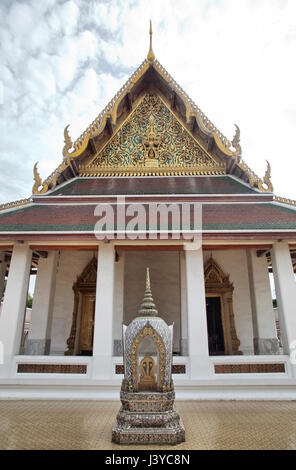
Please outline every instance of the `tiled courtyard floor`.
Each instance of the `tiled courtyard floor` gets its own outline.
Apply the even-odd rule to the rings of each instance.
[[[133,449],[163,450],[168,449],[178,450],[201,449],[296,449],[296,402],[259,401],[176,401],[176,407],[182,418],[186,433],[186,442],[176,446],[153,446],[149,447],[139,446],[120,446],[111,443],[111,430],[120,406],[118,402],[100,401],[0,401],[0,449],[56,449],[98,449],[102,450]]]

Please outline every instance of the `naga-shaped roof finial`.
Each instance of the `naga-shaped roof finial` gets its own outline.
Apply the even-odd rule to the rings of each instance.
[[[259,180],[258,187],[261,191],[264,191],[273,192],[273,186],[271,180],[271,167],[269,161],[266,160],[267,164],[267,168],[265,174],[263,178],[263,183],[262,180]],[[263,186],[264,184],[265,186],[265,187]]]
[[[237,156],[238,160],[242,153],[242,150],[240,144],[240,131],[239,127],[235,124],[235,128],[236,128],[235,134],[231,143],[233,147],[234,149],[235,147],[235,155]]]

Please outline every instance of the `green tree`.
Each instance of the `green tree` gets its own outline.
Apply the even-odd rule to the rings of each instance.
[[[32,308],[32,305],[33,299],[32,295],[28,292],[27,302],[26,307],[28,308]],[[2,295],[1,302],[3,302],[4,298],[5,291],[7,282],[6,278],[4,282],[4,287]]]
[[[27,304],[27,308],[32,308],[33,297],[32,297],[30,293],[28,293]]]

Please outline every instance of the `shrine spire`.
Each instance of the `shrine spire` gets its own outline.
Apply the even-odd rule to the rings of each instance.
[[[139,313],[140,316],[154,316],[158,315],[158,312],[154,303],[151,290],[150,279],[149,268],[147,268],[146,275],[146,286],[145,291],[144,298],[138,313]]]

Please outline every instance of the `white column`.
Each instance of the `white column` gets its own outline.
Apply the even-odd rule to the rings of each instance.
[[[52,321],[53,305],[56,281],[58,253],[55,251],[50,251],[47,258],[40,258],[38,262],[38,266],[32,308],[30,323],[30,327],[26,347],[25,354],[38,355],[44,355],[49,354],[50,348],[51,331]]]
[[[253,320],[254,342],[254,348],[255,354],[277,354],[279,350],[276,327],[275,314],[273,308],[267,261],[266,256],[258,257],[255,249],[251,250],[247,250],[248,270],[249,275],[250,293]]]
[[[10,366],[13,356],[19,354],[19,352],[24,321],[31,264],[32,253],[28,245],[24,244],[16,244],[13,249],[3,305],[2,313],[0,319],[0,341],[2,342],[4,350],[4,365],[2,368],[4,374],[9,373]]]
[[[284,352],[286,354],[290,354],[290,346],[292,342],[296,340],[296,284],[288,243],[283,241],[281,242],[275,242],[271,253],[272,255],[272,264],[278,307],[278,311],[281,335]]]
[[[5,279],[6,270],[7,264],[5,260],[5,252],[0,252],[0,303],[1,301],[4,289]]]
[[[93,377],[103,379],[108,379],[112,378],[112,357],[113,353],[112,330],[114,302],[114,263],[115,259],[114,247],[111,243],[107,244],[102,243],[99,248],[98,258],[96,297],[94,334],[93,345]]]
[[[209,357],[208,343],[207,320],[205,296],[204,273],[203,253],[201,248],[197,250],[189,250],[185,244],[186,269],[187,289],[188,328],[190,370],[191,379],[197,379],[209,377],[211,373],[211,367]]]
[[[119,252],[118,259],[115,263],[114,286],[114,308],[113,331],[113,356],[122,356],[122,327],[123,321],[124,299],[124,276],[125,254],[124,252]]]
[[[180,347],[182,356],[188,356],[188,321],[187,304],[186,271],[186,263],[185,256],[184,252],[180,252],[180,287],[181,309],[181,343]]]

